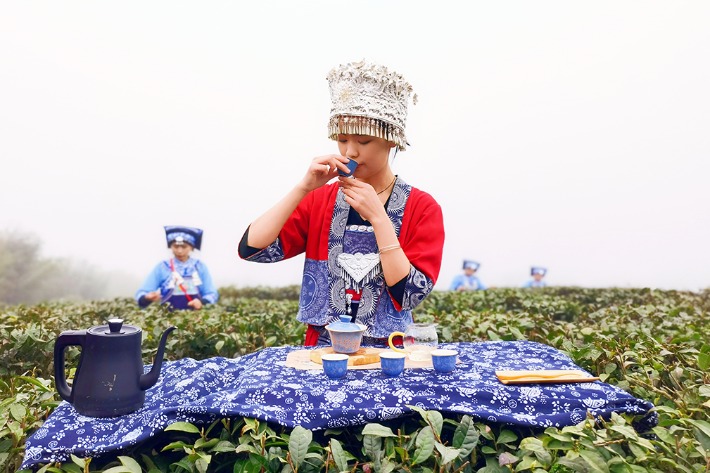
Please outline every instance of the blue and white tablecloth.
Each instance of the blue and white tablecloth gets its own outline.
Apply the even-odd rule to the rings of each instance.
[[[63,402],[27,441],[23,468],[35,468],[42,463],[68,460],[70,453],[82,457],[94,457],[134,445],[155,435],[173,422],[209,423],[221,417],[244,416],[277,423],[289,427],[300,425],[310,430],[361,425],[400,417],[411,413],[410,404],[451,415],[468,414],[484,421],[539,427],[574,425],[583,420],[588,413],[608,419],[612,412],[646,414],[654,406],[611,385],[600,382],[556,384],[503,385],[495,376],[495,370],[579,369],[567,355],[547,345],[524,341],[443,344],[439,347],[458,349],[460,362],[453,373],[442,375],[430,368],[408,369],[399,377],[389,379],[379,370],[349,370],[345,378],[333,381],[327,378],[321,369],[304,371],[284,366],[287,354],[304,347],[269,348],[236,359],[212,358],[200,361],[188,358],[164,364],[159,381],[146,392],[146,404],[136,412],[116,418],[95,418],[79,415],[69,403]],[[646,428],[657,424],[656,413],[649,413],[644,421]]]

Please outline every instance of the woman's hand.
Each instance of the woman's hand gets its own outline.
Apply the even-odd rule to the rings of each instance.
[[[265,248],[275,241],[284,225],[303,198],[310,192],[326,184],[329,180],[338,175],[338,169],[348,172],[347,166],[343,163],[348,162],[348,158],[338,155],[327,155],[314,158],[310,164],[307,172],[303,179],[277,203],[254,221],[249,228],[248,245],[255,248]]]
[[[309,192],[324,185],[334,177],[338,176],[338,169],[346,172],[350,172],[345,164],[349,161],[346,157],[332,154],[330,155],[320,156],[313,159],[306,173],[301,182],[301,186],[305,192]]]
[[[202,302],[199,298],[195,298],[188,302],[188,306],[195,310],[199,310],[203,307],[203,303]]]
[[[161,300],[161,295],[160,291],[154,291],[147,293],[144,297],[149,301],[153,302]]]
[[[355,209],[362,218],[374,224],[377,218],[383,218],[388,219],[384,206],[375,190],[371,185],[356,179],[342,177],[339,179],[341,188],[345,196],[346,202],[354,209]]]

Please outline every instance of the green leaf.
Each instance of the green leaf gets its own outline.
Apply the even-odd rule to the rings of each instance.
[[[86,464],[85,460],[76,456],[73,454],[71,454],[70,457],[73,463],[77,465],[81,468],[85,468],[85,464]]]
[[[203,454],[201,454],[199,458],[195,461],[195,466],[199,473],[206,473],[212,458],[211,455]]]
[[[641,448],[637,445],[631,442],[629,442],[628,447],[631,452],[637,460],[641,461],[645,461],[647,459],[647,455],[646,451]]]
[[[362,431],[362,435],[370,435],[378,437],[397,437],[397,435],[393,433],[391,429],[380,424],[376,423],[366,424]]]
[[[698,366],[701,370],[706,371],[710,368],[710,353],[701,353],[698,357]]]
[[[443,417],[441,413],[437,411],[431,410],[427,412],[427,416],[426,418],[428,423],[429,423],[437,437],[441,436],[441,432],[443,427]]]
[[[243,444],[241,444],[235,448],[235,453],[252,453],[257,455],[260,453],[256,448],[255,446],[247,443]]]
[[[189,472],[193,472],[195,469],[194,464],[185,458],[184,458],[180,460],[179,461],[172,464],[185,470]],[[106,471],[102,473],[108,473]]]
[[[261,464],[250,456],[249,458],[237,460],[234,464],[233,469],[233,473],[260,473],[262,468]],[[287,471],[285,467],[289,467],[288,471],[290,471],[290,466],[286,464],[282,471]]]
[[[119,461],[121,462],[124,467],[128,469],[132,473],[141,473],[142,471],[141,467],[136,460],[130,457],[126,456],[118,456]]]
[[[628,439],[637,439],[638,435],[632,426],[628,425],[611,425],[610,429],[621,434]]]
[[[164,447],[163,447],[161,451],[177,450],[181,450],[190,445],[182,441],[177,441],[169,444]]]
[[[337,439],[330,439],[330,448],[333,459],[337,467],[339,472],[348,471],[348,461],[346,456],[340,443]]]
[[[114,467],[113,467],[103,471],[103,473],[134,473],[130,469],[124,466],[116,466]],[[61,470],[58,471],[61,472]]]
[[[589,466],[593,472],[606,473],[610,473],[606,462],[602,455],[595,451],[589,450],[582,450],[578,453],[585,461]]]
[[[459,449],[445,446],[437,441],[434,446],[441,456],[441,465],[446,465],[458,458],[461,452]]]
[[[510,465],[514,464],[520,460],[518,457],[509,452],[504,452],[502,453],[501,453],[498,459],[499,461],[499,465],[502,466]]]
[[[695,437],[701,445],[705,450],[710,450],[710,423],[706,421],[690,419],[686,421],[695,427],[694,431]]]
[[[10,413],[12,417],[16,420],[21,422],[27,414],[27,410],[23,405],[19,404],[11,404],[10,407]]]
[[[200,430],[194,425],[190,423],[186,422],[176,422],[169,425],[165,428],[165,431],[179,431],[183,432],[199,434]]]
[[[83,469],[79,468],[76,464],[72,463],[63,463],[62,466],[62,470],[66,473],[83,473]],[[1,466],[2,462],[0,462]]]
[[[300,426],[296,426],[291,433],[288,443],[288,446],[292,461],[296,469],[300,467],[304,460],[308,452],[308,448],[312,439],[312,432]]]
[[[380,473],[392,473],[398,465],[396,463],[392,462],[385,458],[382,463],[380,469]]]
[[[405,406],[413,410],[421,415],[422,419],[426,421],[427,417],[426,410],[420,407],[412,405]]]
[[[235,452],[237,446],[231,442],[224,440],[222,440],[208,450],[211,452],[219,453],[230,452]]]
[[[370,459],[374,461],[378,459],[381,455],[382,443],[382,438],[377,436],[369,435],[364,435],[362,441],[363,445],[363,449],[365,453]]]
[[[424,462],[430,457],[434,450],[435,438],[434,434],[430,426],[427,426],[420,430],[416,438],[415,444],[417,448],[414,453],[412,459],[412,464],[416,464]]]
[[[516,441],[519,438],[516,434],[509,430],[502,430],[500,434],[496,440],[496,443],[500,443],[505,444]]]
[[[527,437],[522,439],[519,445],[519,448],[530,452],[542,452],[546,451],[544,446],[542,440],[534,437]]]
[[[53,391],[51,387],[42,382],[43,380],[27,376],[18,376],[17,379],[20,379],[29,383],[39,388],[41,391],[46,392],[51,392]]]
[[[205,450],[209,449],[216,445],[219,441],[219,439],[215,438],[207,440],[203,438],[198,438],[200,439],[197,439],[194,445],[194,449],[198,449]]]
[[[667,429],[663,427],[656,426],[652,430],[655,435],[662,441],[667,444],[675,446],[675,438],[671,435],[669,433]]]
[[[462,459],[468,456],[478,444],[479,442],[480,435],[475,426],[470,416],[467,415],[462,417],[461,421],[455,430],[452,442],[453,447],[457,448],[461,451],[459,457]]]

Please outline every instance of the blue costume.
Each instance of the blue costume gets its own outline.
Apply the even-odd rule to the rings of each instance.
[[[190,309],[188,303],[195,298],[200,299],[203,304],[215,303],[219,296],[206,265],[202,262],[189,256],[186,261],[181,261],[176,258],[172,258],[159,263],[148,276],[135,294],[135,300],[141,308],[146,307],[152,302],[145,297],[148,293],[159,290],[161,295],[160,303],[168,303],[175,309]],[[200,249],[202,234],[202,230],[188,227],[165,226],[168,248],[173,243],[185,243],[193,248]]]
[[[462,274],[455,276],[449,289],[453,291],[458,290],[463,287],[466,290],[484,290],[488,288],[482,283],[478,277],[474,276],[469,276]]]
[[[161,303],[169,302],[174,309],[188,309],[188,295],[190,299],[199,298],[204,304],[215,303],[218,299],[218,293],[210,274],[205,264],[197,259],[191,258],[184,262],[174,259],[163,261],[156,266],[146,279],[135,295],[136,302],[142,307],[149,305],[151,301],[141,300],[148,293],[157,290],[161,292]],[[174,270],[171,269],[171,262]]]
[[[461,274],[456,276],[451,283],[449,290],[453,291],[462,290],[472,291],[479,290],[484,290],[488,288],[482,283],[480,279],[473,274],[480,267],[480,263],[466,259],[463,264],[463,269],[472,271],[471,274]]]
[[[531,288],[546,287],[547,285],[545,281],[537,281],[533,279],[528,281],[523,284],[523,288]]]
[[[531,267],[531,276],[539,275],[542,277],[538,280],[536,279],[532,279],[523,284],[522,288],[539,288],[547,286],[546,282],[541,278],[545,276],[547,270],[546,268],[538,267]]]

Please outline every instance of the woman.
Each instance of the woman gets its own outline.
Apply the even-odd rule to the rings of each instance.
[[[339,66],[328,74],[332,105],[328,129],[330,138],[338,141],[338,153],[319,156],[312,160],[305,175],[285,197],[249,226],[239,246],[239,255],[248,261],[275,262],[306,252],[299,308],[298,320],[307,324],[306,346],[330,343],[324,326],[346,313],[366,326],[363,344],[382,344],[392,331],[404,331],[412,321],[411,311],[431,292],[439,274],[444,238],[443,220],[440,206],[430,195],[411,186],[392,172],[389,161],[390,151],[404,150],[406,146],[405,127],[408,102],[413,89],[402,76],[384,67],[362,61]]]
[[[464,259],[463,266],[464,273],[456,276],[451,283],[449,290],[454,291],[465,291],[486,290],[487,288],[475,274],[480,266],[479,262]]]
[[[538,267],[532,266],[530,273],[533,279],[529,280],[523,284],[523,288],[533,288],[546,287],[547,285],[543,279],[546,275],[547,269],[542,267]]]
[[[141,308],[148,307],[152,302],[169,303],[173,309],[184,309],[199,310],[206,304],[215,303],[218,299],[218,294],[207,267],[203,262],[191,257],[191,253],[195,249],[200,250],[203,230],[197,228],[177,226],[165,226],[167,245],[171,250],[174,257],[158,264],[148,276],[139,290],[135,293],[135,299]]]

